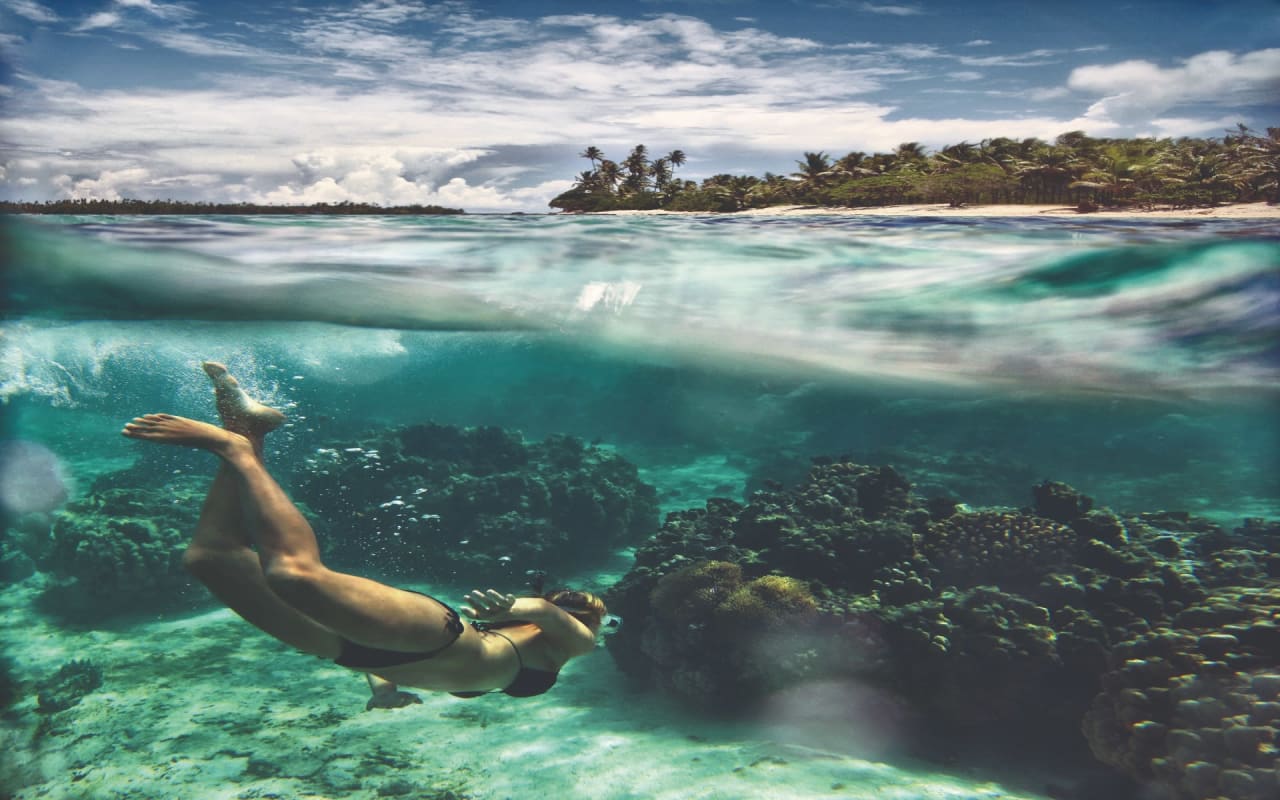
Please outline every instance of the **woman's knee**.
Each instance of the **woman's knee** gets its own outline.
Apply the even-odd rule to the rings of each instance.
[[[238,554],[228,551],[195,546],[189,546],[182,556],[182,565],[189,573],[201,580],[218,576],[226,572],[227,568],[235,562]]]

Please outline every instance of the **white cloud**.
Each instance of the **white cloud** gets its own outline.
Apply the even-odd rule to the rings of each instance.
[[[472,161],[482,154],[474,151],[459,151],[419,154],[370,151],[362,154],[326,152],[309,153],[295,158],[301,179],[252,196],[251,201],[267,203],[337,203],[346,201],[401,205],[433,204],[477,210],[512,210],[524,208],[544,209],[548,199],[568,188],[572,183],[567,180],[548,181],[535,186],[513,187],[503,181],[471,185],[466,178],[455,176],[437,184],[437,177],[448,172],[448,168]]]
[[[167,48],[192,55],[245,59],[267,63],[283,64],[305,62],[305,59],[269,51],[231,39],[206,36],[191,31],[165,27],[166,28],[139,28],[133,32],[155,43]]]
[[[154,2],[154,0],[115,0],[117,7],[126,8],[137,8],[165,19],[175,19],[189,16],[193,13],[189,8],[176,4]]]
[[[1056,51],[1041,49],[1018,54],[991,56],[958,56],[957,59],[961,64],[969,66],[1000,66],[1015,67],[1038,66],[1053,63],[1056,57],[1061,51]]]
[[[1086,118],[1102,124],[1144,125],[1168,111],[1193,103],[1220,104],[1274,104],[1280,101],[1280,47],[1239,54],[1223,51],[1204,52],[1183,61],[1180,66],[1165,68],[1148,61],[1134,60],[1108,65],[1085,66],[1072,70],[1067,85],[1074,90],[1104,96],[1087,109]]]
[[[118,24],[122,18],[120,14],[112,11],[105,11],[93,14],[80,23],[75,29],[77,31],[84,31],[102,28],[112,27]]]
[[[59,18],[56,13],[34,0],[8,0],[6,4],[13,12],[27,19],[37,22],[57,22]]]
[[[917,7],[912,6],[894,5],[886,4],[882,5],[865,2],[859,7],[864,11],[871,13],[899,16],[911,16],[923,14],[923,10]]]
[[[94,199],[119,200],[126,196],[138,197],[138,188],[146,184],[150,176],[146,169],[136,167],[122,170],[104,170],[95,178],[84,178],[76,179],[69,175],[59,175],[54,177],[52,182],[60,191],[62,196],[73,199]]]
[[[993,43],[991,40],[981,39],[976,39],[965,42],[965,46],[972,47],[987,46]]]
[[[80,31],[118,26],[126,18],[122,12],[132,9],[140,10],[167,21],[179,20],[193,15],[194,11],[187,6],[174,3],[163,3],[152,0],[114,0],[112,9],[91,14],[74,29]],[[38,21],[52,21],[58,18],[31,0],[10,0],[17,12],[33,19],[38,19],[30,14],[48,13],[50,17]],[[20,11],[19,6],[25,9]]]

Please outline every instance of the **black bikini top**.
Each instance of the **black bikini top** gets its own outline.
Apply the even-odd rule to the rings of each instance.
[[[483,632],[491,632],[507,640],[512,646],[519,664],[519,671],[511,683],[500,691],[512,697],[532,697],[546,692],[557,682],[558,672],[525,667],[519,650],[511,639],[496,629],[497,625],[481,623],[472,623],[476,629]],[[487,691],[469,691],[467,692],[450,692],[453,696],[466,699],[478,697],[491,693]]]

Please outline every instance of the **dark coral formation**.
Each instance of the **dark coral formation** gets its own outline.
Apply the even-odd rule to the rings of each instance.
[[[0,712],[6,710],[17,700],[19,693],[19,682],[13,671],[13,662],[5,656],[0,656]]]
[[[658,669],[654,676],[678,694],[694,694],[727,702],[742,696],[779,689],[806,675],[807,665],[804,658],[778,659],[771,648],[742,649],[735,644],[748,636],[759,639],[782,637],[792,640],[816,618],[817,602],[804,582],[772,574],[745,581],[740,566],[727,562],[710,561],[678,569],[659,580],[651,596],[655,623],[640,646],[651,660],[672,669]],[[686,654],[689,650],[704,650],[707,660],[691,669]]]
[[[1280,587],[1273,581],[1247,585],[1214,585],[1211,578],[1203,595],[1172,616],[1153,617],[1150,628],[1113,647],[1103,681],[1104,691],[1095,698],[1082,726],[1097,757],[1132,775],[1171,787],[1178,798],[1230,798],[1234,800],[1260,800],[1280,796]]]
[[[657,503],[655,490],[640,480],[635,466],[608,449],[587,445],[573,436],[552,436],[539,443],[524,442],[520,434],[493,427],[464,429],[428,423],[387,431],[365,440],[319,449],[297,478],[296,496],[312,511],[329,556],[354,568],[377,570],[390,577],[451,581],[508,580],[529,570],[564,572],[588,565],[652,532],[657,526]]]
[[[37,684],[37,706],[40,711],[50,713],[66,710],[79,703],[83,697],[102,685],[102,671],[88,660],[73,660],[63,665],[55,674]]]
[[[1005,588],[1034,586],[1045,576],[1068,565],[1077,551],[1076,534],[1068,527],[1044,518],[1003,511],[959,512],[929,525],[918,543],[918,551],[954,585],[967,587],[991,582]]]
[[[144,487],[127,485],[134,479],[130,471],[109,474],[97,481],[88,495],[49,516],[45,536],[29,536],[33,557],[50,578],[40,598],[42,608],[78,622],[95,622],[116,615],[144,612],[184,610],[209,601],[206,592],[191,579],[182,566],[182,554],[193,533],[207,486],[207,479],[179,476],[165,484]]]
[[[797,489],[757,491],[746,505],[712,499],[705,508],[670,514],[660,531],[638,550],[635,565],[607,599],[627,623],[608,643],[623,671],[702,707],[734,711],[761,701],[777,686],[805,678],[847,680],[879,687],[904,699],[939,738],[975,732],[1009,743],[1047,737],[1067,749],[1089,744],[1097,758],[1136,780],[1160,784],[1177,800],[1276,797],[1280,722],[1280,558],[1275,525],[1255,519],[1233,532],[1182,513],[1115,514],[1061,483],[1045,482],[1033,490],[1034,507],[1026,510],[971,510],[952,501],[919,501],[893,469],[829,462],[817,465]],[[739,588],[761,580],[778,581],[814,604],[761,604],[728,634],[717,612]]]

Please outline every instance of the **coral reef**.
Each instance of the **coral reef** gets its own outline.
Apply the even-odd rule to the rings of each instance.
[[[83,697],[102,685],[102,671],[88,660],[73,660],[61,666],[55,674],[37,684],[37,706],[40,711],[50,713],[66,710],[79,703]]]
[[[296,480],[296,495],[312,513],[316,526],[333,534],[321,536],[328,557],[357,569],[375,569],[389,577],[454,581],[509,580],[530,570],[567,571],[598,562],[600,557],[639,540],[657,527],[657,503],[655,490],[640,480],[635,466],[611,451],[568,436],[552,436],[539,443],[524,442],[520,434],[492,427],[468,428],[426,424],[381,432],[364,441],[321,448],[304,465]]]
[[[770,484],[744,504],[719,499],[669,516],[660,530],[637,550],[635,565],[606,599],[628,623],[607,643],[624,672],[703,708],[738,711],[764,701],[777,686],[803,678],[847,680],[879,687],[906,701],[939,741],[972,731],[1006,744],[1030,741],[1077,751],[1086,741],[1096,758],[1135,780],[1159,784],[1176,800],[1250,800],[1276,796],[1280,715],[1280,525],[1254,519],[1232,532],[1182,512],[1114,513],[1064,484],[1046,481],[1032,489],[1032,508],[972,510],[949,500],[920,501],[894,470],[840,462],[816,464],[806,481],[789,492]],[[725,605],[756,581],[772,581],[792,603],[746,603],[734,627],[726,627]],[[754,662],[768,662],[768,670],[751,671]]]
[[[115,615],[143,612],[185,610],[209,602],[207,593],[182,569],[182,554],[193,533],[207,486],[207,479],[179,476],[162,485],[130,486],[131,471],[109,474],[98,480],[87,496],[50,515],[44,535],[28,534],[25,539],[37,564],[50,576],[39,601],[43,609],[78,623],[93,623]]]

